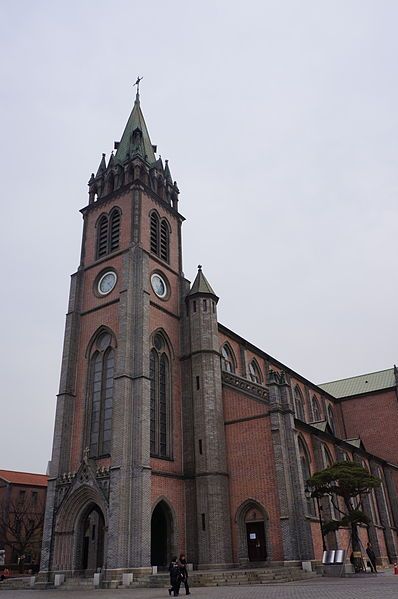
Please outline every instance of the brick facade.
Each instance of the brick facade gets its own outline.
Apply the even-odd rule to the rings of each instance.
[[[200,269],[192,287],[182,272],[181,226],[184,219],[178,210],[178,187],[171,177],[168,165],[156,160],[137,99],[119,147],[107,166],[104,159],[89,183],[89,203],[82,211],[84,225],[80,266],[72,277],[56,416],[41,567],[43,572],[87,570],[94,550],[87,547],[91,513],[95,513],[97,532],[95,551],[97,564],[112,573],[164,564],[181,550],[199,567],[243,564],[250,561],[279,561],[320,559],[322,544],[317,515],[307,513],[300,448],[305,446],[311,473],[324,467],[327,456],[333,461],[356,456],[385,473],[385,493],[377,493],[381,521],[369,531],[380,557],[392,559],[397,555],[397,538],[394,526],[398,521],[397,491],[398,467],[385,462],[383,458],[393,461],[385,447],[376,444],[359,407],[343,403],[217,322],[217,298]],[[112,425],[110,453],[93,455],[89,447],[93,422],[93,386],[91,365],[101,334],[106,336],[116,357],[112,386]],[[121,212],[117,247],[98,258],[100,219],[116,208]],[[156,392],[154,369],[150,365],[156,342],[167,349],[168,374]],[[99,279],[108,271],[118,275],[114,288],[102,295],[98,290]],[[155,426],[160,427],[164,455],[156,454],[152,446]],[[232,367],[223,369],[220,362],[221,347],[228,347]],[[167,289],[163,296],[151,284],[153,275],[160,275]],[[328,540],[329,546],[347,544],[346,530]],[[367,449],[347,440],[361,435]],[[383,401],[386,410],[396,408],[388,396]],[[297,395],[302,403],[302,413],[297,413]],[[368,413],[379,409],[375,403],[368,406]],[[365,542],[368,531],[360,530]]]

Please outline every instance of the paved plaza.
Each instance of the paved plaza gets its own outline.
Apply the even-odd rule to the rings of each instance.
[[[398,576],[386,575],[381,575],[376,577],[340,579],[321,578],[313,580],[281,584],[216,587],[196,587],[192,589],[192,599],[318,599],[398,599]],[[65,599],[69,598],[99,599],[168,599],[167,589],[132,589],[76,591],[60,590],[37,591],[25,590],[18,591],[12,590],[0,592],[0,599],[28,599],[32,593],[32,599]],[[184,592],[179,597],[185,597]]]

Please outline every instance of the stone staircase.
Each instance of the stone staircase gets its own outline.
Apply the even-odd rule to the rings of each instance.
[[[255,584],[259,585],[290,582],[297,580],[303,580],[316,577],[318,575],[314,572],[308,573],[297,567],[283,567],[285,566],[271,567],[242,569],[195,571],[189,573],[189,585],[192,587],[202,587],[252,585]],[[169,579],[169,575],[165,573],[160,573],[135,579],[128,588],[146,587],[153,588],[167,588],[170,586]]]
[[[235,586],[280,584],[300,580],[304,580],[318,576],[315,572],[305,572],[298,566],[268,566],[260,568],[255,568],[219,570],[206,570],[190,571],[189,576],[189,583],[191,587]],[[166,588],[170,586],[168,573],[162,572],[158,574],[136,577],[128,588]],[[24,578],[12,578],[0,583],[0,590],[33,589],[55,588],[52,583],[36,582],[32,587],[30,577]],[[64,590],[77,590],[82,591],[95,589],[93,578],[75,577],[66,577],[65,582],[58,588]],[[114,589],[122,587],[121,580],[101,580],[101,588]]]

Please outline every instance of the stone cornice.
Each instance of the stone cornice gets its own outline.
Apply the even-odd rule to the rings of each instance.
[[[269,393],[267,388],[261,385],[255,383],[239,376],[233,373],[222,371],[222,383],[225,385],[240,391],[247,395],[253,397],[258,400],[269,403]]]

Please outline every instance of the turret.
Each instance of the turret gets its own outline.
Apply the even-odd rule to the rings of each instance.
[[[216,307],[218,299],[199,266],[197,276],[186,299],[188,306],[191,344],[192,396],[195,444],[195,466],[199,564],[226,564],[232,562],[228,484],[222,394],[218,331]]]

